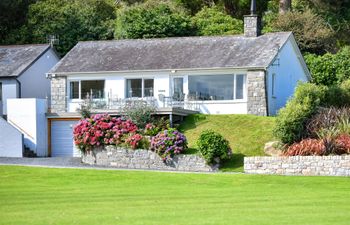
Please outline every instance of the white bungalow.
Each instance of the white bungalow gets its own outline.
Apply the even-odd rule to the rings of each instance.
[[[48,74],[51,80],[51,114],[48,114],[50,130],[51,149],[52,155],[66,155],[72,154],[72,126],[79,115],[75,112],[83,100],[87,97],[93,100],[97,111],[116,113],[123,102],[136,99],[142,99],[157,105],[160,112],[166,111],[170,114],[178,115],[196,112],[211,114],[236,114],[275,115],[278,110],[285,105],[287,100],[293,93],[298,81],[308,81],[311,77],[292,33],[288,32],[271,33],[260,35],[259,19],[252,11],[252,15],[245,16],[244,35],[228,36],[194,37],[186,37],[155,39],[100,41],[79,42]],[[70,142],[69,146],[61,144]]]

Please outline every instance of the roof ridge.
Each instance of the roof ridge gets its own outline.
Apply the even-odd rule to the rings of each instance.
[[[13,48],[17,47],[21,47],[36,46],[51,46],[48,44],[16,44],[14,45],[0,45],[0,48],[9,48],[13,47]]]
[[[206,39],[225,38],[241,37],[244,38],[244,34],[236,34],[232,35],[228,34],[229,35],[218,35],[208,36],[210,35],[202,36],[186,36],[172,37],[168,37],[148,38],[139,38],[133,39],[129,38],[125,39],[121,39],[101,40],[96,40],[82,41],[78,41],[78,44],[91,43],[100,43],[104,42],[108,43],[119,42],[127,42],[144,41],[148,41],[161,40],[159,41],[167,40],[186,39]],[[254,38],[258,38],[267,35],[279,34],[283,34],[292,33],[291,31],[282,31],[278,32],[272,32],[266,33]]]

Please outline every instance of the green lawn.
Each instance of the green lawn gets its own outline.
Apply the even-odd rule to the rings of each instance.
[[[281,224],[288,225],[311,224],[320,225],[349,224],[350,218],[350,179],[335,177],[299,177],[265,176],[237,174],[188,174],[132,171],[111,171],[80,169],[56,169],[4,166],[0,166],[0,224],[42,225],[55,224],[146,224],[159,225],[170,224],[215,224],[264,225]]]
[[[188,139],[189,145],[191,152],[195,151],[195,143],[201,132],[206,129],[211,129],[220,133],[229,141],[234,154],[231,160],[225,163],[222,168],[222,171],[243,171],[243,156],[255,156],[264,155],[263,149],[265,143],[274,139],[273,137],[272,130],[275,119],[274,117],[266,117],[250,115],[213,115],[195,114],[187,117],[183,123],[181,124],[179,129],[185,134]]]

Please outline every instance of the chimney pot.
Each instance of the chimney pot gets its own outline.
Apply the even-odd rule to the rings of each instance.
[[[247,37],[258,37],[261,33],[261,22],[259,17],[256,13],[256,2],[255,0],[251,0],[251,6],[250,10],[251,14],[249,15],[244,16],[244,36]]]
[[[256,0],[251,0],[251,8],[250,9],[251,15],[256,15]]]

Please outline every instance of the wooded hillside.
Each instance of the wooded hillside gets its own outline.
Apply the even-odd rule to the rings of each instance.
[[[182,36],[220,35],[239,34],[243,32],[243,16],[250,13],[250,0],[1,0],[0,5],[0,45],[36,43],[47,43],[48,35],[56,35],[59,39],[59,43],[55,46],[58,52],[63,56],[79,41],[89,40],[124,39]],[[342,50],[345,46],[350,45],[350,0],[329,1],[325,0],[257,0],[257,9],[263,23],[263,32],[288,31],[293,31],[302,52],[306,55],[313,74],[318,74],[325,66],[331,74],[316,80],[317,82],[326,84],[338,82],[333,70],[324,61],[322,57],[330,57],[334,58],[332,66],[337,67],[338,57],[348,58],[349,50]],[[345,78],[350,76],[349,71],[345,71]]]

